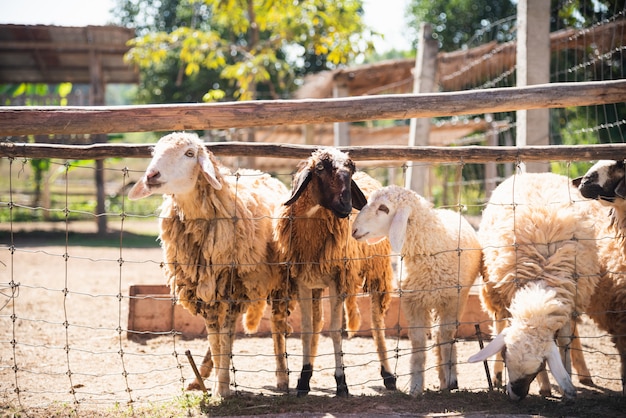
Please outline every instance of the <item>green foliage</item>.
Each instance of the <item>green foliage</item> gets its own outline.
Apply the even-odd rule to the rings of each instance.
[[[482,37],[487,33],[486,42],[495,39],[502,41],[507,41],[513,39],[514,34],[512,25],[499,26],[495,24],[501,20],[516,14],[516,4],[510,0],[495,1],[489,0],[411,0],[407,8],[407,24],[414,29],[415,34],[419,33],[420,24],[424,22],[432,23],[433,29],[433,36],[438,40],[440,47],[443,51],[454,51],[472,43],[478,44],[483,42]]]
[[[146,84],[143,88],[142,101],[165,102],[269,98],[273,99],[287,96],[297,85],[297,80],[305,74],[346,64],[373,50],[372,33],[362,23],[362,5],[360,0],[343,0],[331,2],[320,0],[302,0],[291,2],[280,2],[269,0],[170,0],[151,6],[147,0],[118,0],[118,17],[123,24],[138,26],[140,36],[131,42],[132,48],[126,56],[127,60],[140,67]],[[154,25],[137,23],[154,20]],[[176,89],[186,91],[177,95]]]

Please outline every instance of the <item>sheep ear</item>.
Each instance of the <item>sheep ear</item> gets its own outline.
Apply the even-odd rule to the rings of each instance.
[[[146,185],[142,177],[142,179],[135,183],[128,193],[128,198],[131,200],[137,200],[151,195],[152,191]]]
[[[355,181],[351,179],[351,189],[352,207],[360,211],[367,203],[367,199]]]
[[[578,177],[571,180],[573,186],[577,188],[578,188],[580,184],[582,181],[583,177],[581,176],[582,177]]]
[[[291,197],[283,204],[286,206],[293,204],[301,195],[312,178],[312,174],[309,168],[305,168],[298,173],[296,179],[296,184],[292,192]]]
[[[391,222],[389,233],[389,239],[391,246],[392,250],[397,253],[400,253],[404,244],[407,224],[410,212],[407,207],[401,207],[397,209],[397,210]]]
[[[626,182],[624,178],[622,178],[618,183],[616,187],[615,188],[615,194],[620,197],[622,198],[626,198]]]
[[[477,353],[469,357],[468,361],[471,363],[483,361],[496,354],[502,350],[505,346],[506,329],[499,334],[485,347]]]
[[[222,184],[217,178],[215,167],[209,156],[202,153],[198,157],[198,161],[200,165],[203,174],[206,179],[213,188],[217,190],[222,190]]]
[[[547,358],[547,362],[551,372],[565,395],[567,397],[571,398],[576,396],[576,391],[572,383],[570,375],[567,372],[564,366],[556,343],[552,342]]]

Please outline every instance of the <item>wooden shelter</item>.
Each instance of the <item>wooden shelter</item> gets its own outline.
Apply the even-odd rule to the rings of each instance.
[[[0,84],[36,83],[55,84],[66,82],[89,85],[88,103],[75,103],[68,99],[68,105],[85,105],[96,106],[105,105],[105,97],[106,85],[112,83],[133,84],[139,82],[139,72],[124,62],[123,56],[129,49],[127,42],[135,36],[133,29],[114,26],[96,26],[72,27],[41,25],[25,25],[4,24],[0,26]],[[47,135],[34,137],[37,142],[82,143],[106,142],[107,135],[80,135],[62,136]],[[105,198],[102,160],[96,160],[97,213],[104,213]],[[106,232],[106,217],[100,216],[98,220],[98,232]],[[11,105],[25,105],[12,101]]]
[[[115,26],[96,26],[74,27],[39,25],[24,25],[2,24],[0,28],[0,83],[41,83],[52,84],[66,82],[77,84],[105,85],[109,83],[136,83],[140,80],[138,72],[123,61],[123,56],[128,50],[127,41],[135,37],[134,30]],[[99,96],[94,98],[94,104],[104,104],[103,99]]]

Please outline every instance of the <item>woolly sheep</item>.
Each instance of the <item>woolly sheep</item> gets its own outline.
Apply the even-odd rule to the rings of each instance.
[[[302,317],[303,366],[297,386],[297,396],[305,396],[309,391],[320,331],[323,323],[320,299],[323,290],[328,287],[331,307],[331,321],[329,330],[333,343],[335,358],[335,378],[337,386],[337,396],[348,396],[348,389],[342,364],[342,305],[345,304],[348,332],[356,331],[361,323],[355,297],[361,288],[371,294],[372,331],[381,366],[381,373],[386,389],[396,389],[396,378],[391,374],[386,349],[384,317],[390,303],[393,273],[389,257],[389,244],[384,243],[374,246],[359,243],[351,238],[351,220],[354,216],[353,207],[359,210],[366,202],[365,195],[382,185],[364,173],[355,171],[355,165],[348,155],[331,147],[316,150],[308,159],[301,161],[294,177],[292,194],[283,207],[277,222],[276,233],[281,261],[288,264],[289,274],[297,284]]]
[[[578,186],[581,193],[585,198],[594,199],[601,203],[601,208],[598,212],[598,236],[599,256],[606,273],[601,279],[591,300],[587,313],[600,328],[610,333],[620,356],[621,366],[622,396],[626,396],[626,167],[624,161],[600,161],[588,170],[584,177],[574,180],[574,184]]]
[[[599,278],[600,271],[594,234],[594,223],[589,209],[576,189],[571,186],[567,177],[551,173],[530,173],[511,176],[495,189],[483,213],[479,229],[479,237],[483,250],[483,284],[481,295],[483,306],[494,318],[498,334],[490,344],[468,360],[472,362],[482,361],[494,354],[502,352],[509,375],[507,391],[512,400],[521,400],[528,394],[529,385],[538,373],[542,394],[550,393],[549,381],[543,367],[546,360],[565,397],[574,397],[576,392],[569,375],[570,367],[569,350],[572,336],[576,334],[574,319],[585,310]],[[496,384],[501,380],[502,362],[496,362]],[[556,355],[558,348],[554,340],[556,334],[562,359]],[[505,327],[506,318],[510,318],[510,325]]]
[[[209,347],[200,369],[201,377],[209,377],[215,361],[216,369],[216,381],[212,392],[213,396],[226,396],[230,394],[230,360],[237,318],[244,312],[243,326],[247,333],[256,331],[265,308],[267,299],[271,297],[273,313],[271,323],[277,366],[278,389],[287,390],[288,384],[284,339],[288,329],[284,296],[288,289],[281,284],[281,275],[277,265],[272,220],[275,203],[287,197],[289,190],[279,181],[258,171],[242,170],[233,175],[217,161],[195,134],[176,132],[160,138],[153,151],[153,157],[144,175],[129,192],[129,199],[140,199],[155,193],[163,193],[163,199],[159,220],[161,242],[165,261],[164,271],[170,287],[178,302],[193,314],[200,314],[204,319],[208,333]],[[187,389],[199,389],[201,381],[195,380]]]
[[[351,234],[356,240],[376,243],[388,236],[393,251],[402,255],[404,269],[401,283],[403,311],[409,327],[409,337],[412,345],[410,394],[415,395],[423,393],[426,340],[426,336],[431,324],[431,312],[439,319],[435,348],[441,389],[458,389],[456,366],[457,361],[455,333],[471,287],[479,273],[481,258],[480,244],[474,229],[459,213],[445,209],[435,209],[432,204],[413,191],[397,186],[388,186],[374,192],[355,220]]]

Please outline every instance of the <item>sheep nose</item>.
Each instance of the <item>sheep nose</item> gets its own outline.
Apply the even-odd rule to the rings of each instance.
[[[149,184],[158,184],[160,176],[161,176],[160,172],[155,170],[156,171],[151,171],[146,174],[146,183]]]

